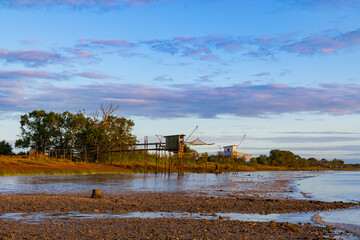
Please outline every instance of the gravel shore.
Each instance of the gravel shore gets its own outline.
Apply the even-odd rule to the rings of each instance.
[[[227,197],[202,197],[189,195],[185,192],[165,192],[159,193],[128,192],[121,194],[109,194],[99,199],[90,198],[90,195],[80,194],[70,194],[48,195],[43,194],[31,195],[8,195],[0,196],[0,213],[6,213],[19,212],[23,213],[46,212],[67,212],[71,211],[82,212],[111,212],[115,213],[134,212],[195,212],[218,213],[222,212],[227,213],[231,212],[240,213],[257,213],[261,214],[280,213],[303,212],[326,210],[343,209],[356,206],[354,203],[332,202],[325,202],[306,200],[282,199],[249,198]]]
[[[35,223],[31,223],[21,220],[0,219],[0,239],[148,239],[277,239],[318,239],[331,238],[334,234],[331,228],[322,227],[309,224],[292,224],[288,223],[231,221],[225,218],[216,220],[198,219],[181,219],[161,218],[155,219],[133,218],[122,219],[116,218],[97,218],[87,219],[65,218],[58,219],[54,218],[40,220]],[[4,195],[0,196],[0,214],[9,213],[64,213],[68,212],[97,213],[158,212],[213,213],[257,213],[262,214],[300,212],[309,212],[322,210],[350,208],[357,205],[353,203],[331,202],[324,202],[305,200],[230,197],[212,197],[196,196],[187,192],[163,192],[159,193],[147,192],[125,192],[121,193],[105,194],[103,198],[97,199],[92,199],[89,194],[29,194]]]
[[[267,222],[261,223],[234,221],[212,220],[184,219],[146,219],[132,218],[130,219],[75,219],[51,220],[35,224],[25,224],[19,221],[0,221],[1,227],[0,239],[320,239],[331,238],[332,234],[330,229],[309,224],[296,224]]]

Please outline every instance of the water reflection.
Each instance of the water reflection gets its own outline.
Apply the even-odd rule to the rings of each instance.
[[[273,181],[280,181],[286,179],[294,179],[303,177],[309,175],[315,175],[311,172],[243,172],[241,173],[203,174],[189,173],[180,178],[175,174],[170,175],[160,174],[106,174],[84,175],[48,175],[26,176],[0,176],[0,192],[4,194],[13,193],[67,193],[88,191],[92,189],[98,188],[105,192],[130,191],[177,191],[198,190],[210,192],[221,191],[227,192],[238,191],[258,191],[270,187]],[[285,192],[281,188],[279,192]]]
[[[316,214],[312,212],[308,213],[299,213],[277,214],[270,214],[266,215],[254,214],[228,213],[214,213],[210,214],[200,213],[188,213],[166,212],[134,212],[118,214],[114,213],[88,213],[70,212],[65,213],[56,214],[52,213],[7,213],[0,215],[0,219],[11,220],[19,220],[31,222],[38,222],[42,220],[49,219],[78,218],[78,219],[101,218],[176,218],[199,219],[212,219],[235,220],[243,221],[264,222],[274,221],[277,222],[302,223],[312,223],[311,219],[314,214]]]
[[[160,174],[162,175],[149,174],[145,175],[141,174],[123,174],[119,175],[105,174],[97,174],[93,175],[50,175],[28,176],[6,176],[0,177],[0,191],[3,193],[58,193],[88,191],[88,189],[99,188],[103,191],[122,191],[126,190],[135,191],[166,191],[189,190],[201,189],[212,185],[221,184],[231,181],[228,175],[218,176],[214,174],[185,174],[184,177],[180,178],[175,174],[171,175]]]

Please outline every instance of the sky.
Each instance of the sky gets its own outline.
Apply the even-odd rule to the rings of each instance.
[[[119,106],[118,115],[135,121],[134,133],[141,143],[145,135],[153,142],[157,141],[156,135],[190,134],[195,127],[200,126],[189,140],[197,138],[214,145],[195,148],[201,152],[215,152],[227,145],[238,145],[245,133],[246,137],[239,147],[239,151],[257,155],[268,154],[271,149],[289,150],[305,158],[343,159],[347,163],[360,163],[360,144],[360,0],[0,0],[0,140],[5,140],[13,144],[20,133],[20,116],[29,112],[42,109],[56,112],[85,110],[89,115],[101,106],[112,103]]]

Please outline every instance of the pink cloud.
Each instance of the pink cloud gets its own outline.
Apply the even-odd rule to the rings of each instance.
[[[114,39],[81,39],[80,41],[89,43],[90,44],[95,44],[107,46],[128,47],[133,47],[134,45],[135,44],[124,40]]]
[[[323,35],[311,36],[304,39],[303,40],[286,45],[282,46],[280,49],[290,52],[294,52],[302,54],[311,55],[318,53],[321,54],[327,54],[337,52],[347,48],[356,47],[360,46],[360,30],[355,30],[357,31],[352,31],[337,35],[338,36],[329,36]]]
[[[108,79],[112,77],[109,76],[101,73],[91,72],[82,72],[84,73],[80,73],[76,74],[76,75],[88,78],[97,79]]]
[[[63,57],[59,54],[54,52],[35,50],[20,50],[12,51],[5,49],[0,49],[0,60],[2,60],[8,63],[22,63],[27,66],[36,67],[46,65],[52,63],[59,63],[64,62],[66,58]]]
[[[22,70],[11,71],[9,70],[0,70],[0,78],[5,79],[12,79],[16,80],[21,79],[56,79],[58,80],[67,78],[67,76],[63,74],[58,74],[42,71]]]
[[[53,73],[45,71],[22,70],[21,70],[0,70],[0,79],[14,80],[35,79],[61,80],[68,80],[74,77],[75,76],[80,76],[85,78],[96,79],[108,79],[112,78],[108,75],[97,72],[87,72],[77,73],[71,72]]]
[[[165,82],[170,82],[174,80],[166,75],[161,75],[159,76],[158,76],[153,79],[154,81]]]
[[[80,57],[92,57],[93,55],[91,52],[82,50],[72,50],[72,53]]]
[[[360,85],[338,85],[339,92],[334,86],[321,86],[312,88],[298,87],[292,87],[283,84],[261,85],[241,84],[223,87],[213,87],[193,84],[189,85],[178,85],[167,88],[152,87],[148,85],[107,83],[86,85],[75,87],[57,87],[50,84],[42,86],[27,86],[28,90],[20,97],[9,95],[15,88],[14,84],[3,85],[0,94],[5,102],[12,102],[11,111],[19,111],[35,106],[42,108],[47,108],[51,106],[58,109],[75,110],[86,108],[94,109],[102,101],[116,101],[120,106],[124,114],[151,117],[175,117],[194,116],[210,118],[226,114],[239,116],[258,117],[275,114],[303,112],[323,113],[337,115],[360,113]],[[0,105],[0,111],[6,110],[9,106]]]

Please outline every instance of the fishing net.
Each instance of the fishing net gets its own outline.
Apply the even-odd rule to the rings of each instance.
[[[206,143],[201,140],[198,138],[190,142],[186,142],[186,144],[191,145],[213,145],[216,143]]]

